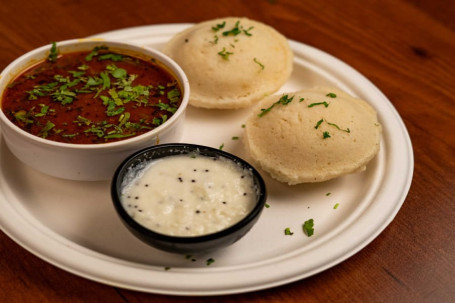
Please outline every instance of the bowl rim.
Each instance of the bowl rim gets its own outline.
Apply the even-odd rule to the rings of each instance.
[[[69,48],[74,45],[87,45],[87,51],[98,45],[106,45],[113,48],[118,52],[133,53],[144,55],[155,59],[158,65],[167,70],[179,83],[182,90],[182,101],[176,112],[163,124],[149,131],[142,134],[114,142],[82,144],[59,142],[42,138],[29,133],[17,126],[11,121],[6,116],[1,108],[1,101],[4,90],[0,92],[0,122],[19,135],[35,143],[57,148],[68,148],[80,150],[103,150],[113,148],[119,148],[145,140],[149,137],[152,138],[164,132],[177,122],[180,116],[183,116],[189,103],[190,90],[189,81],[183,69],[170,57],[158,50],[138,44],[114,40],[95,38],[84,38],[82,39],[72,39],[55,42],[58,47]],[[0,84],[4,84],[5,88],[12,80],[24,71],[45,58],[50,50],[52,43],[50,43],[34,49],[20,56],[6,66],[0,74]],[[35,56],[43,57],[38,60],[31,60]],[[18,66],[22,66],[18,72],[13,72]],[[70,53],[72,50],[63,52]],[[2,126],[0,131],[4,131]]]
[[[111,197],[115,208],[120,217],[128,226],[141,234],[159,241],[174,244],[199,244],[222,238],[242,229],[253,221],[260,215],[266,204],[267,196],[267,190],[264,180],[259,172],[249,163],[245,160],[237,156],[222,150],[207,146],[189,143],[168,143],[148,147],[138,151],[127,157],[118,167],[114,174],[111,184]],[[222,230],[197,236],[173,236],[159,233],[145,227],[137,222],[128,214],[123,206],[119,195],[121,187],[121,180],[120,175],[133,163],[136,158],[159,149],[167,149],[171,148],[181,151],[171,155],[159,156],[150,160],[158,159],[181,154],[186,154],[196,151],[205,156],[204,152],[210,152],[233,161],[241,165],[252,172],[257,188],[257,197],[255,205],[251,211],[238,222]]]

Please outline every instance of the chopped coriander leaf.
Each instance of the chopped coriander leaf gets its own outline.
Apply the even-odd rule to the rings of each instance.
[[[158,118],[159,117],[154,117],[152,121],[153,124],[157,126],[161,125],[163,123],[162,119]]]
[[[247,29],[245,29],[247,30],[243,29],[244,34],[248,36],[252,36],[252,34],[248,31],[250,31],[255,27],[251,27]]]
[[[334,93],[329,93],[325,96],[332,98],[336,98],[336,94]]]
[[[335,127],[339,130],[349,133],[350,133],[350,129],[349,128],[345,129],[342,129],[337,125],[333,123],[329,123],[331,122],[326,121],[327,123],[328,124]]]
[[[114,78],[118,79],[122,79],[126,77],[127,75],[127,71],[125,69],[121,68],[116,68],[116,69],[111,72],[113,73],[111,73]]]
[[[98,55],[100,50],[108,50],[108,47],[104,46],[98,46],[94,48],[85,58],[86,61],[90,61],[94,58],[93,57]]]
[[[165,269],[165,271],[167,271],[171,269],[171,267],[167,266],[163,269]]]
[[[84,75],[85,73],[86,72],[81,70],[79,71],[68,71],[68,73],[70,73],[73,77],[78,78]]]
[[[171,90],[167,93],[167,97],[171,102],[172,103],[177,103],[180,99],[180,91],[176,88],[175,88]]]
[[[57,47],[56,42],[52,42],[52,47],[51,45],[50,53],[48,57],[48,61],[53,62],[55,62],[57,59],[58,55],[58,51]]]
[[[330,132],[324,131],[323,134],[323,139],[326,139],[331,137],[329,133]]]
[[[106,72],[102,72],[101,71],[100,76],[103,81],[102,83],[103,83],[102,89],[110,88],[110,83],[111,85],[110,79],[107,73]]]
[[[49,107],[48,105],[40,104],[41,108],[40,113],[35,114],[34,116],[36,117],[40,117],[44,116],[48,113]]]
[[[29,119],[30,113],[28,113],[24,110],[20,110],[14,114],[14,118],[17,120],[22,122],[26,124],[33,124],[34,122],[33,120]]]
[[[52,97],[54,101],[58,101],[62,103],[62,105],[71,104],[76,96],[76,93],[67,89],[66,86],[61,86],[61,88],[57,91],[51,94]]]
[[[209,41],[209,43],[213,44],[217,44],[219,39],[218,35],[214,35],[214,40],[213,41]]]
[[[326,108],[330,105],[326,102],[325,101],[321,102],[313,103],[307,106],[310,108],[314,106],[321,105],[324,105]]]
[[[84,133],[90,133],[94,134],[100,138],[104,136],[105,134],[103,129],[94,125],[91,125],[91,127],[84,130]]]
[[[221,29],[225,27],[226,23],[225,20],[223,23],[219,24],[215,25],[217,26],[212,26],[212,30],[215,32],[216,32]]]
[[[235,36],[241,33],[241,31],[239,27],[240,20],[239,22],[238,20],[235,24],[234,28],[228,31],[223,32],[222,35],[225,36],[231,35]]]
[[[160,102],[162,101],[160,99],[159,103],[155,104],[155,106],[162,110],[169,111],[167,112],[175,113],[177,109],[177,108],[168,104]]]
[[[120,107],[116,108],[115,103],[114,106],[108,106],[108,109],[105,111],[107,116],[109,116],[109,117],[118,115],[124,112],[125,110],[125,108],[124,107]]]
[[[236,36],[242,33],[243,33],[247,36],[251,36],[253,35],[249,32],[253,29],[253,27],[247,28],[249,29],[244,29],[243,26],[240,26],[240,21],[237,21],[235,24],[234,28],[228,31],[223,32],[222,35],[225,36],[230,36],[228,35]]]
[[[31,100],[35,100],[39,98],[37,97],[41,97],[46,96],[53,92],[58,85],[58,82],[52,82],[47,84],[34,86],[34,88],[30,91],[25,92],[30,95],[29,96],[28,99]]]
[[[295,97],[293,96],[289,98],[288,95],[283,95],[277,102],[273,103],[270,107],[265,109],[261,109],[261,113],[257,115],[260,117],[264,116],[267,113],[276,105],[280,104],[285,105],[289,104],[293,99]]]
[[[80,116],[78,116],[76,121],[73,122],[78,123],[79,123],[87,125],[90,125],[92,123],[91,120],[88,119],[84,117],[79,115]]]
[[[73,138],[77,136],[79,134],[76,133],[74,134],[62,134],[61,136],[65,138]]]
[[[266,208],[270,208],[270,206],[267,202],[264,206]]]
[[[216,261],[212,258],[209,258],[208,260],[207,258],[206,265],[209,266],[215,262]]]
[[[85,86],[87,87],[92,86],[97,86],[103,83],[103,80],[101,78],[97,77],[94,77],[96,78],[90,76],[87,81]]]
[[[108,54],[105,54],[98,56],[98,61],[109,60],[116,61],[114,62],[123,61],[123,55],[111,53],[106,53]]]
[[[294,234],[288,226],[286,229],[285,227],[284,234],[287,235],[293,235]]]
[[[77,67],[78,70],[85,71],[89,69],[89,66],[84,64],[82,65]]]
[[[105,139],[111,139],[126,138],[132,136],[136,135],[134,134],[136,133],[124,134],[112,133],[114,134],[108,134],[103,137]]]
[[[116,92],[115,88],[113,88],[108,91],[108,92],[115,104],[115,105],[120,106],[124,105],[123,101],[119,97],[117,91]]]
[[[224,143],[222,143],[219,147],[220,150],[223,150],[224,146]]]
[[[239,140],[239,137],[238,136],[234,136],[233,135],[232,140]]]
[[[223,50],[219,52],[218,51],[218,55],[219,55],[225,60],[229,60],[229,56],[234,54],[233,52],[229,52],[225,50],[227,49],[223,47]]]
[[[302,226],[303,232],[309,237],[311,237],[314,233],[314,220],[312,219],[308,219],[310,220],[305,221],[303,225]]]
[[[339,207],[339,203],[336,203],[333,208],[333,209],[337,209]]]
[[[327,194],[326,192],[326,196],[332,195],[331,194],[329,191]]]
[[[42,128],[38,134],[39,137],[45,138],[49,135],[49,131],[56,126],[55,125],[55,124],[49,121],[47,121],[46,125]]]
[[[322,124],[323,120],[324,119],[320,119],[316,124],[314,128],[317,129],[318,129],[321,124]]]
[[[264,70],[265,66],[259,61],[258,62],[257,58],[254,58],[253,61],[260,66],[261,70]]]
[[[299,101],[300,102],[304,101],[304,98],[300,98]]]
[[[244,128],[247,126],[244,124],[242,124],[241,127]]]

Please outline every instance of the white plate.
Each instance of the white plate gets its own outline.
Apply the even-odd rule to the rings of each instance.
[[[0,143],[0,219],[1,229],[16,242],[34,254],[54,265],[77,275],[109,285],[148,292],[179,295],[214,295],[238,293],[268,288],[305,278],[329,268],[353,255],[373,240],[393,219],[404,201],[410,186],[413,170],[413,154],[410,139],[402,120],[386,97],[368,80],[346,64],[321,51],[301,43],[290,41],[295,57],[293,75],[280,91],[292,91],[316,85],[333,85],[366,100],[376,108],[384,130],[380,152],[364,172],[318,184],[309,184],[290,187],[276,182],[264,175],[268,187],[270,208],[265,209],[259,221],[245,237],[230,247],[212,254],[188,257],[161,252],[145,245],[129,233],[121,223],[111,205],[108,182],[76,182],[57,179],[43,175],[25,166],[12,156],[2,140]],[[243,135],[241,126],[250,111],[224,111],[189,108],[183,141],[217,147],[224,143],[224,150],[244,157],[241,143],[231,137]],[[131,28],[98,35],[102,37],[132,42],[159,49],[174,34],[184,29],[189,24],[174,24]],[[301,229],[302,222],[312,217],[315,223],[315,234],[311,237],[305,236]],[[295,232],[293,236],[284,236],[284,230],[288,226]],[[205,263],[208,258],[216,260],[209,266]],[[336,202],[340,207],[334,209]]]

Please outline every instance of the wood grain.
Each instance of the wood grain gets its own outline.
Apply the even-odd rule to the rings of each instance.
[[[415,161],[414,178],[408,197],[395,219],[383,233],[364,249],[346,261],[328,270],[309,278],[279,287],[251,293],[213,298],[164,296],[126,290],[90,281],[59,269],[24,250],[4,233],[0,233],[0,302],[213,302],[405,302],[455,302],[455,296],[455,197],[455,2],[439,0],[335,1],[265,0],[251,1],[229,0],[210,1],[194,0],[155,1],[45,0],[2,1],[0,8],[0,69],[22,54],[49,42],[82,37],[106,31],[135,26],[168,23],[197,22],[223,16],[246,16],[269,24],[289,38],[308,44],[332,54],[355,68],[376,84],[391,101],[405,122],[413,142]]]

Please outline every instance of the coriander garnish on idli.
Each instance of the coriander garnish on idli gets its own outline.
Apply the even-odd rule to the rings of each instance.
[[[174,36],[165,46],[164,52],[177,62],[186,73],[191,87],[190,104],[197,107],[207,108],[228,109],[243,108],[259,101],[265,96],[276,92],[288,79],[292,71],[293,54],[286,38],[274,29],[266,24],[245,18],[228,17],[202,22],[190,27]]]
[[[376,111],[365,101],[334,88],[319,87],[281,95],[270,96],[261,101],[253,111],[247,121],[243,138],[247,151],[256,162],[276,180],[287,183],[291,185],[310,182],[321,182],[365,169],[369,161],[373,159],[379,150],[382,127],[378,121]]]

